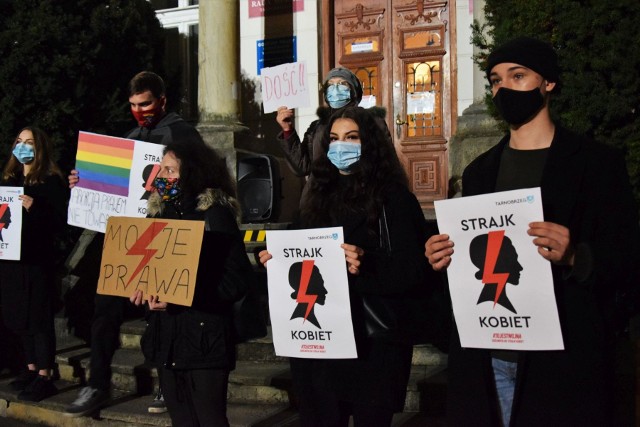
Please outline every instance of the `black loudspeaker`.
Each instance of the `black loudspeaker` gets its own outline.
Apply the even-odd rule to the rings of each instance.
[[[237,159],[237,185],[238,197],[242,210],[242,223],[261,222],[274,222],[278,220],[281,196],[281,181],[278,161],[267,155],[251,155]]]

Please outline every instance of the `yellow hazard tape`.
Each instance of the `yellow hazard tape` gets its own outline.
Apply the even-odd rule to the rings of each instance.
[[[266,239],[266,231],[264,230],[246,230],[244,236],[244,242],[264,242]]]

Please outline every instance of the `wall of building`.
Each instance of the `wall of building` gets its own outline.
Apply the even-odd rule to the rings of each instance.
[[[319,65],[320,53],[318,47],[319,41],[318,4],[317,0],[295,0],[294,8],[302,8],[290,14],[278,14],[270,16],[250,17],[250,13],[255,14],[258,2],[249,0],[240,0],[240,69],[245,90],[254,88],[253,98],[258,105],[262,100],[260,78],[258,74],[258,41],[288,37],[293,34],[296,38],[296,62],[304,61],[308,71],[309,87],[315,87],[320,84]],[[296,109],[295,124],[301,135],[316,117],[316,110],[320,102],[318,90],[311,90],[309,107]],[[242,114],[243,122],[256,133],[256,137],[266,139],[274,138],[280,127],[272,126],[275,122],[275,114],[268,115],[263,119],[270,122],[257,125],[251,121],[261,120],[253,114],[248,114]],[[249,92],[242,95],[251,99]],[[252,106],[245,106],[247,110]]]

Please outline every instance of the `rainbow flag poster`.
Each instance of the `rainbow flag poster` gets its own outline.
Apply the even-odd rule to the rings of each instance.
[[[127,139],[106,136],[84,132],[79,132],[78,145],[76,159],[76,168],[81,178],[77,185],[77,187],[119,195],[125,197],[129,194],[129,177],[134,153],[135,141]]]
[[[71,191],[68,213],[68,224],[104,233],[109,216],[119,216],[142,217],[146,216],[146,203],[149,195],[153,189],[152,185],[162,157],[163,146],[146,142],[114,137],[81,131],[78,137],[78,145],[75,168],[79,174],[79,181]]]

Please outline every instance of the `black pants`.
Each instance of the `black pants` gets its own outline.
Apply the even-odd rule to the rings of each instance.
[[[52,321],[51,328],[44,331],[32,334],[27,333],[21,334],[20,338],[21,338],[27,364],[33,364],[36,366],[36,370],[49,370],[54,368],[55,360],[56,337]]]
[[[55,362],[56,342],[54,320],[54,301],[57,297],[55,290],[53,275],[53,266],[49,265],[32,264],[21,262],[3,262],[0,267],[0,292],[2,296],[2,313],[6,326],[20,337],[27,364],[34,364],[38,370],[45,369],[53,369]]]
[[[172,421],[172,425],[178,427],[228,427],[229,425],[226,415],[227,393],[229,374],[227,370],[218,369],[174,370],[159,367],[158,371],[163,395]]]
[[[95,301],[95,308],[91,330],[91,359],[90,364],[91,374],[89,380],[89,386],[102,390],[109,390],[111,381],[111,362],[114,354],[120,343],[119,338],[120,328],[124,319],[124,315],[128,305],[132,305],[127,298],[96,294]]]
[[[334,375],[330,370],[324,360],[290,358],[290,363],[294,390],[296,394],[301,427],[348,427],[350,417],[353,417],[354,427],[390,427],[394,412],[391,406],[353,402],[348,402],[340,398],[335,391],[331,379]]]

